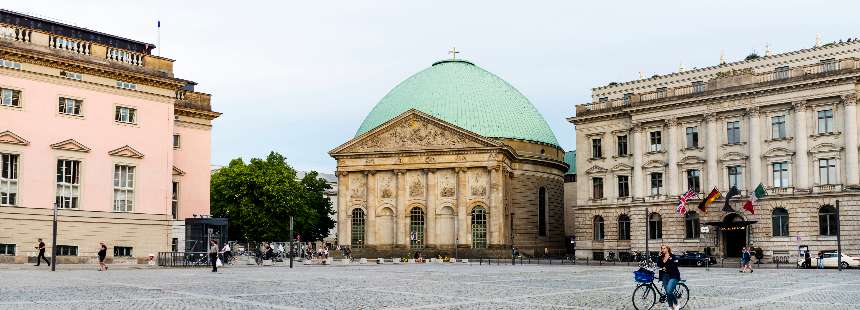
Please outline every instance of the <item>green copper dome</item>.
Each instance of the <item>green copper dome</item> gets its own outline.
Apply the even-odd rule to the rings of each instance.
[[[430,67],[406,79],[389,92],[369,113],[357,131],[356,136],[363,134],[410,109],[416,109],[486,137],[518,139],[544,143],[559,146],[557,139],[545,120],[528,99],[512,86],[500,78],[468,61],[462,60],[444,60],[435,63]]]

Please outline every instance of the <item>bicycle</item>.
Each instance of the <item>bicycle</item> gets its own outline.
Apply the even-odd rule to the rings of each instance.
[[[638,284],[634,290],[632,297],[632,301],[635,309],[640,310],[647,310],[651,309],[658,303],[665,303],[667,297],[662,285],[658,285],[654,283],[654,276],[655,272],[649,269],[654,269],[652,262],[641,262],[640,269],[633,273],[635,280]],[[689,301],[689,289],[686,285],[684,280],[680,280],[676,286],[674,292],[678,305],[678,309],[684,309]],[[656,298],[659,294],[659,300]]]

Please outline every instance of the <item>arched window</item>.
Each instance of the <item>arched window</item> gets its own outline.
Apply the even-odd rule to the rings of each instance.
[[[593,237],[595,241],[600,241],[604,240],[605,237],[604,222],[603,218],[600,216],[595,216],[593,220]]]
[[[486,211],[482,206],[477,206],[472,210],[471,214],[472,248],[487,248],[487,216]]]
[[[819,221],[820,235],[825,236],[836,236],[838,228],[836,217],[836,211],[834,207],[830,205],[825,205],[818,210]]]
[[[631,238],[630,227],[631,229],[631,224],[629,216],[625,214],[623,214],[618,217],[618,240],[630,240]]]
[[[650,213],[648,220],[648,239],[662,239],[662,220],[661,216],[657,213]]]
[[[410,212],[410,244],[411,248],[424,248],[424,237],[425,233],[424,228],[425,218],[423,209],[417,207],[413,207]]]
[[[546,191],[544,187],[539,187],[538,204],[538,224],[539,236],[546,236]]]
[[[351,245],[354,247],[362,247],[365,243],[365,224],[366,220],[365,213],[362,209],[358,208],[352,209],[351,232]]]
[[[685,239],[698,239],[700,236],[700,227],[701,227],[699,215],[694,211],[690,211],[685,214]]]
[[[787,210],[783,208],[775,208],[772,213],[772,225],[773,237],[789,237],[789,215]]]

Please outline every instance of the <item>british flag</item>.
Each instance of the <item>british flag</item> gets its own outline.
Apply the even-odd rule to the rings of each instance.
[[[676,206],[676,211],[682,215],[685,215],[687,212],[688,200],[693,197],[697,195],[695,191],[691,189],[684,194],[680,196],[679,197],[679,203],[677,207]]]

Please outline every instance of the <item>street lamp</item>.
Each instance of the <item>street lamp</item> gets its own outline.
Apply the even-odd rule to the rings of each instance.
[[[57,238],[57,233],[58,211],[58,206],[55,201],[53,204],[53,209],[52,232],[52,246],[51,271],[55,271],[56,266]]]
[[[836,224],[837,254],[838,270],[841,271],[843,270],[842,265],[841,241],[841,232],[840,209],[840,201],[836,199],[836,215],[835,213],[836,220]]]

